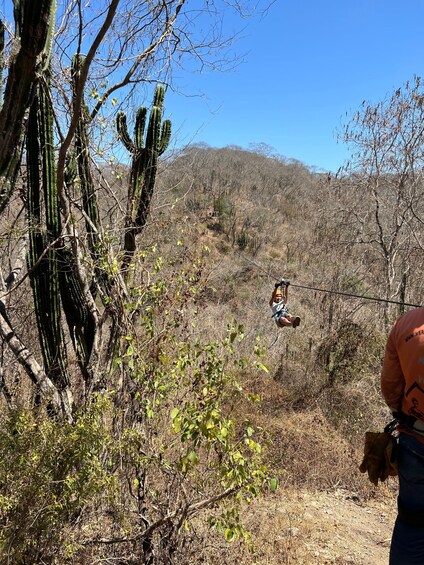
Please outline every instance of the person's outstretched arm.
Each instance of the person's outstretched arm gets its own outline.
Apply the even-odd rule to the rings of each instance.
[[[381,374],[381,389],[384,400],[392,412],[399,411],[402,409],[402,400],[404,392],[405,380],[401,367],[400,362],[395,343],[394,328],[392,329],[386,344],[385,354]]]

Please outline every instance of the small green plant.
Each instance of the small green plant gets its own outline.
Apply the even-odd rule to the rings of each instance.
[[[214,209],[218,222],[216,225],[217,230],[223,233],[228,233],[235,217],[235,209],[234,205],[228,197],[224,193],[214,200]]]
[[[105,458],[111,444],[111,438],[102,418],[111,407],[107,398],[99,396],[90,405],[85,413],[76,418],[75,424],[40,417],[39,413],[27,410],[17,410],[1,416],[0,459],[0,561],[23,565],[30,563],[64,563],[79,546],[72,546],[74,541],[71,527],[101,505],[102,500],[113,499],[116,488],[116,476],[108,470]]]
[[[237,342],[242,339],[242,328],[237,326],[228,327],[228,333],[221,341],[203,342],[196,340],[172,342],[172,349],[162,348],[157,362],[147,364],[138,353],[136,344],[131,340],[127,356],[121,363],[131,363],[133,390],[137,400],[138,420],[147,424],[125,430],[120,450],[124,457],[124,466],[138,500],[143,500],[144,516],[151,523],[155,516],[160,521],[154,506],[162,508],[161,514],[175,517],[158,525],[162,540],[167,540],[167,546],[163,545],[164,555],[172,554],[179,548],[185,534],[178,524],[184,523],[188,532],[195,516],[203,515],[210,525],[223,533],[227,541],[250,538],[239,519],[239,510],[243,501],[251,501],[268,484],[268,471],[262,460],[261,435],[248,420],[238,421],[233,412],[241,398],[246,396],[240,384],[233,376],[240,368],[246,367],[247,361],[239,358],[236,352]],[[160,485],[168,484],[172,480],[172,493],[161,489]],[[153,544],[153,538],[149,537],[149,544]]]
[[[130,311],[143,312],[137,332],[126,335],[125,353],[115,360],[123,373],[130,396],[121,417],[128,422],[119,430],[120,469],[126,480],[121,482],[121,499],[132,501],[135,519],[130,522],[132,535],[138,535],[143,541],[143,552],[139,559],[148,560],[153,547],[160,563],[168,562],[171,555],[178,555],[193,527],[201,522],[220,531],[229,542],[234,539],[249,540],[249,534],[244,529],[238,514],[242,503],[252,501],[268,484],[268,470],[264,462],[261,444],[262,431],[237,412],[241,402],[251,405],[256,399],[251,400],[236,376],[247,371],[265,370],[261,361],[264,352],[258,343],[252,353],[253,361],[241,356],[239,349],[245,336],[240,324],[230,324],[222,337],[217,339],[201,339],[189,330],[196,327],[196,303],[202,291],[204,260],[190,254],[185,258],[182,244],[179,260],[166,262],[145,254],[143,258],[144,269],[150,264],[150,284],[142,289],[127,306]],[[162,279],[162,271],[171,267],[173,274]],[[191,325],[183,324],[191,315]],[[129,493],[124,485],[131,485]],[[158,547],[157,536],[162,540]]]
[[[250,238],[247,232],[245,231],[241,231],[237,236],[237,244],[240,250],[245,250],[249,244],[250,240]]]

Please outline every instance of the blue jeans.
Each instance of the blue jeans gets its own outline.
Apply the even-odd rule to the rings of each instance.
[[[399,491],[398,500],[399,514],[396,520],[392,536],[389,565],[424,565],[424,444],[412,436],[402,433],[399,437],[398,463],[399,473]]]

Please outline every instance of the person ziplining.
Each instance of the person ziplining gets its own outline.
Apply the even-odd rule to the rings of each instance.
[[[276,283],[270,299],[269,304],[272,310],[272,315],[278,327],[282,328],[290,326],[294,328],[298,327],[300,323],[300,317],[289,314],[287,305],[288,295],[288,287],[290,282],[284,279]]]
[[[283,280],[275,284],[275,288],[282,286],[285,281],[293,287],[300,289],[310,290],[310,291],[323,293],[342,296],[355,298],[363,300],[378,302],[416,308],[420,308],[423,304],[417,304],[394,300],[386,298],[382,298],[373,296],[369,296],[365,293],[360,295],[359,294],[331,289],[320,288],[313,286],[292,283]],[[264,268],[264,267],[241,254],[244,259],[255,266],[259,270],[263,272],[268,278],[275,278],[275,274],[270,273],[269,270]]]

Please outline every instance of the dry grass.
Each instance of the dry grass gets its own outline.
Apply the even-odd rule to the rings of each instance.
[[[371,379],[364,377],[363,381],[328,389],[303,409],[293,410],[289,391],[284,385],[266,376],[257,376],[244,384],[250,391],[260,395],[262,399],[261,410],[254,413],[247,405],[239,407],[240,413],[250,418],[256,426],[263,430],[263,440],[267,448],[268,464],[280,481],[281,488],[291,488],[326,489],[343,488],[357,493],[366,498],[372,497],[374,490],[358,469],[362,458],[363,434],[367,429],[379,429],[383,424],[383,419],[387,414],[373,389]],[[360,419],[354,419],[359,405],[365,412]],[[369,406],[366,413],[367,397]]]

